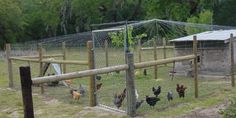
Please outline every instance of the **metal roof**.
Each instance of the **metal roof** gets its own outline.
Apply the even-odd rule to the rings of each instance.
[[[236,30],[217,30],[215,31],[208,31],[200,33],[187,36],[171,40],[169,41],[172,42],[176,42],[187,41],[191,41],[193,40],[193,36],[197,36],[197,40],[200,41],[223,41],[227,42],[227,41],[230,37],[231,32],[235,38],[236,34]]]

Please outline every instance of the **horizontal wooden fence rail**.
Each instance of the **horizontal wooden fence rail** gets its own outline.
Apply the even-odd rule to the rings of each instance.
[[[174,46],[159,46],[155,48],[157,49],[165,49],[163,48],[168,49],[174,49]],[[154,48],[155,47],[145,47],[141,48],[141,50],[153,50]]]
[[[63,54],[53,54],[51,55],[44,55],[41,57],[46,58],[59,57],[63,57]],[[38,55],[34,55],[32,56],[19,56],[17,57],[24,58],[39,58],[39,56]],[[14,57],[13,56],[13,58],[14,58]]]
[[[84,65],[88,65],[88,62],[86,61],[79,61],[65,60],[50,60],[46,59],[45,61],[45,59],[41,61],[44,63],[51,63],[66,64],[71,64]],[[33,59],[18,57],[11,57],[8,59],[12,60],[23,61],[35,62],[39,63],[40,62],[39,59]]]
[[[59,81],[63,80],[72,79],[78,78],[85,77],[98,74],[103,74],[117,71],[121,71],[126,70],[128,69],[128,65],[126,64],[122,65],[114,66],[107,67],[96,69],[87,70],[83,71],[68,73],[64,74],[51,76],[41,77],[33,78],[32,80],[33,84],[38,84],[51,82],[55,81]]]
[[[136,63],[134,65],[136,70],[137,69],[142,68],[149,67],[157,65],[160,65],[170,63],[182,61],[186,60],[190,60],[195,58],[195,55],[188,55],[186,56],[182,56],[171,58],[162,59],[154,61],[150,61],[146,62]]]

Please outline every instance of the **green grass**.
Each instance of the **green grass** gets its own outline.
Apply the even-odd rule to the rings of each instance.
[[[162,67],[158,68],[158,80],[153,79],[153,68],[148,68],[148,76],[143,76],[141,72],[135,79],[135,86],[139,94],[139,99],[145,99],[145,95],[153,96],[151,89],[154,86],[162,85],[162,92],[160,96],[161,101],[156,104],[155,108],[150,108],[145,102],[136,112],[141,116],[154,117],[154,118],[158,117],[177,116],[185,114],[197,108],[206,108],[220,103],[231,98],[231,97],[236,95],[235,87],[231,89],[230,80],[208,78],[199,80],[199,99],[194,98],[194,87],[193,78],[183,77],[175,77],[173,81],[171,79],[168,74],[171,69],[172,64],[168,64],[167,67]],[[69,94],[69,89],[63,86],[59,86],[57,87],[46,87],[46,92],[44,95],[40,95],[40,88],[36,87],[33,87],[34,95],[34,108],[37,117],[47,118],[52,117],[76,117],[81,110],[88,105],[88,93],[78,101],[74,101]],[[0,112],[0,118],[1,117],[11,117],[12,111],[18,111],[20,117],[22,117],[23,111],[20,88],[19,75],[18,67],[24,65],[29,65],[25,62],[14,62],[14,77],[15,89],[18,91],[11,91],[6,89],[8,85],[6,67],[5,61],[1,60],[0,63],[1,74],[0,79],[0,111],[10,109],[10,112]],[[120,74],[113,73],[101,75],[103,79],[99,82],[103,83],[101,90],[97,94],[99,103],[104,104],[111,107],[115,107],[112,101],[113,95],[117,92],[121,92],[125,87],[125,72],[121,72]],[[109,65],[116,65],[124,63],[124,58],[123,49],[113,49],[109,49]],[[78,49],[70,49],[68,52],[68,59],[79,60],[87,60],[87,53],[85,48]],[[187,85],[186,97],[183,99],[178,99],[175,89],[177,83]],[[102,49],[98,49],[96,52],[96,67],[104,67],[105,65],[104,53]],[[79,87],[79,83],[83,84],[87,89],[89,82],[87,78],[73,79],[73,87],[75,88]],[[68,72],[78,71],[87,69],[87,66],[70,65],[66,67]],[[142,60],[144,61],[153,60],[153,52],[149,51],[142,52],[143,56]],[[32,77],[37,77],[39,72],[38,68],[39,64],[30,64],[31,68]],[[170,102],[167,102],[166,95],[169,90],[174,91],[174,100]],[[95,117],[93,112],[89,112],[83,116],[86,117]],[[158,59],[162,58],[162,51],[158,51]],[[125,100],[121,109],[126,110],[126,102]],[[54,51],[49,51],[49,54],[57,53],[60,51],[56,50]],[[47,102],[55,99],[59,102],[51,103]],[[169,50],[168,57],[172,57],[173,53]],[[122,117],[115,114],[107,117]],[[137,55],[135,53],[135,62],[138,62]],[[49,68],[49,71],[53,72],[53,68]]]

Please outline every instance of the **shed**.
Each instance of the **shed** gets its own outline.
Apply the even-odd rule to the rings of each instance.
[[[230,51],[229,44],[230,34],[232,34],[236,37],[236,30],[218,30],[216,31],[208,31],[183,37],[171,40],[169,41],[175,45],[174,52],[175,56],[182,56],[192,54],[192,50],[193,36],[197,36],[198,48],[198,56],[199,74],[206,75],[228,75],[230,72]],[[190,75],[192,71],[192,62],[190,61],[186,61],[182,62],[176,62],[175,66],[175,70],[178,76],[179,75]],[[234,40],[234,53],[236,53],[236,43]],[[234,64],[235,62],[236,64],[236,54],[234,54],[235,60]]]

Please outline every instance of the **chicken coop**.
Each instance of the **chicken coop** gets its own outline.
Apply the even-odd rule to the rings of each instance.
[[[175,47],[174,50],[174,55],[177,56],[181,56],[189,54],[193,53],[192,52],[193,35],[197,36],[198,46],[198,56],[199,74],[204,75],[228,75],[230,72],[230,56],[230,38],[230,34],[236,35],[236,30],[219,30],[215,31],[208,31],[183,37],[171,40],[170,39],[170,43],[173,43]],[[184,61],[182,62],[176,62],[175,67],[176,75],[178,75],[191,76],[192,70],[192,62],[190,61]],[[235,59],[235,55],[236,49],[234,46],[234,57]],[[233,40],[235,46],[236,44],[235,39],[234,41]],[[236,61],[234,61],[235,65]]]

